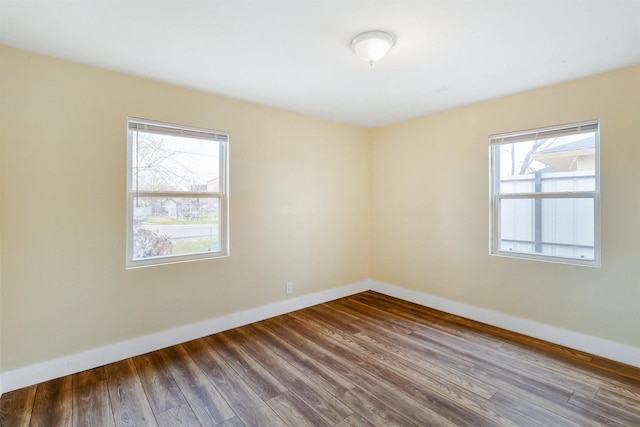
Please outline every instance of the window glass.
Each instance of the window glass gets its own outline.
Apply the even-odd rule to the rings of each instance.
[[[130,119],[128,129],[128,263],[130,267],[227,255],[228,240],[226,210],[226,148],[228,136],[220,132],[189,128],[137,119]]]
[[[491,163],[492,243],[491,247],[494,254],[585,264],[599,264],[599,122],[587,122],[490,137]]]
[[[504,193],[546,192],[579,191],[595,191],[595,132],[587,134],[565,136],[504,144],[498,146],[500,160],[500,177],[498,191]]]
[[[133,141],[132,164],[132,188],[141,191],[219,191],[219,142],[137,131]]]

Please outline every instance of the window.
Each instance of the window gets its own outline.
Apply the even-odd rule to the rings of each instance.
[[[228,254],[228,228],[227,159],[228,133],[186,127],[131,118],[128,120],[127,143],[127,268],[224,256]]]
[[[495,254],[578,264],[599,265],[600,259],[599,230],[599,121],[591,121],[541,129],[490,136],[491,180],[491,253]]]

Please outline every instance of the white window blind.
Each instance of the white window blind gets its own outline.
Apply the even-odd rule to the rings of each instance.
[[[596,132],[599,126],[599,122],[596,120],[573,124],[569,124],[565,126],[556,126],[534,130],[500,134],[490,136],[490,144],[494,145],[499,144],[505,144],[526,141],[545,139]]]

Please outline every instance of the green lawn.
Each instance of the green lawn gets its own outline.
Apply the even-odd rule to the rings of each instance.
[[[186,239],[184,240],[174,240],[174,244],[172,253],[176,255],[181,254],[194,253],[207,252],[211,247],[216,248],[218,245],[217,239],[212,242],[207,239],[194,241],[190,241]]]
[[[177,225],[200,224],[218,224],[218,219],[212,216],[209,216],[191,220],[180,220],[168,217],[162,216],[148,216],[144,222],[148,224],[157,225]]]

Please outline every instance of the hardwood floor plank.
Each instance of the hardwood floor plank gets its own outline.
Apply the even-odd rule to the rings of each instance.
[[[390,334],[382,332],[376,335],[375,327],[367,326],[363,326],[363,331],[354,336],[350,336],[342,333],[332,325],[325,323],[323,313],[318,313],[307,312],[303,313],[296,313],[295,316],[299,319],[307,321],[309,325],[314,328],[318,328],[322,333],[327,335],[343,345],[349,347],[357,354],[366,355],[368,360],[375,360],[384,364],[388,367],[402,369],[407,365],[407,360],[412,369],[416,367],[410,364],[415,361],[415,365],[420,366],[425,355],[417,348],[412,348],[419,353],[419,357],[415,357],[407,356],[407,359],[398,358],[396,354],[386,351],[384,347],[378,345],[378,341],[382,341]],[[400,337],[394,336],[393,341],[397,343],[396,339],[404,340],[405,349],[411,348],[416,343],[406,336],[402,335]],[[489,394],[489,396],[493,394],[498,389],[493,389]],[[378,369],[385,369],[381,365]],[[407,352],[401,355],[406,356]],[[370,344],[373,342],[377,344]]]
[[[294,346],[292,346],[278,334],[267,327],[265,322],[259,322],[250,326],[260,335],[263,342],[275,353],[302,372],[317,383],[323,385],[328,392],[339,397],[347,391],[353,389],[355,385],[342,376],[336,375],[336,373],[322,364],[319,364],[314,356],[306,354]]]
[[[473,343],[474,353],[481,353],[484,358],[498,362],[502,365],[509,365],[516,369],[548,380],[571,390],[594,396],[599,387],[586,383],[580,379],[576,379],[562,371],[551,371],[535,363],[531,363],[521,356],[526,352],[521,352],[514,357],[505,355],[504,345],[497,349],[493,343],[495,339],[488,341],[480,337],[470,338],[468,333],[464,332],[460,329],[442,326],[442,321],[423,316],[422,318],[429,321],[428,327],[422,327],[417,320],[415,326],[414,335],[427,336],[437,340],[445,340],[455,344],[462,348],[467,348]],[[388,312],[383,318],[390,321],[397,317],[406,318],[407,314],[396,315]],[[369,312],[365,312],[364,316],[374,316],[375,308]],[[515,352],[517,347],[510,345],[510,351]],[[414,321],[409,317],[408,321]]]
[[[72,409],[73,405],[72,380],[72,376],[67,376],[38,384],[36,391],[30,424],[30,426],[36,427],[43,426],[55,426],[64,427],[72,425]]]
[[[632,413],[636,412],[640,412],[640,400],[636,398],[631,398],[625,395],[618,394],[607,389],[600,389],[597,395],[596,394],[596,399],[603,402],[613,406],[618,407]]]
[[[600,386],[600,390],[606,390],[612,393],[620,395],[632,400],[640,401],[640,383],[636,384],[635,383],[627,384],[622,383],[614,379],[607,381],[607,376],[599,378]]]
[[[372,291],[368,291],[353,296],[354,300],[370,307],[374,307],[384,312],[396,314],[409,319],[419,319],[420,323],[429,325],[433,322],[443,321],[452,328],[462,326],[445,320],[448,313],[444,312],[392,297],[377,293]],[[488,339],[492,338],[492,334],[485,334],[484,337]],[[498,340],[495,342],[499,345],[502,341]]]
[[[309,314],[319,314],[326,323],[332,325],[344,333],[350,335],[354,335],[362,331],[361,313],[356,313],[354,314],[347,311],[334,311],[329,309],[334,302],[330,302],[324,305],[309,307],[305,310],[303,312]],[[411,331],[403,328],[403,332],[408,333]],[[296,313],[292,313],[294,316]]]
[[[3,394],[0,400],[0,426],[5,427],[27,427],[31,420],[32,411],[34,403],[37,386],[34,385]]]
[[[83,371],[79,373],[73,374],[73,389],[79,389],[102,381],[106,381],[107,377],[106,371],[104,366],[92,369]]]
[[[505,407],[524,415],[540,424],[547,426],[562,427],[580,427],[581,425],[545,409],[515,395],[500,391],[491,398],[491,400]]]
[[[328,304],[326,308],[341,311],[357,312],[361,313],[360,318],[368,323],[386,330],[391,330],[385,325],[392,324],[403,327],[408,335],[414,332],[431,331],[443,333],[470,343],[480,348],[484,348],[498,350],[502,348],[503,342],[491,338],[490,336],[484,337],[468,329],[443,320],[436,316],[431,316],[427,313],[422,313],[422,316],[415,315],[398,308],[383,309],[377,306],[371,306],[364,302],[356,300],[355,302],[338,300],[334,302],[334,305]]]
[[[598,390],[598,387],[573,378],[569,375],[557,371],[549,370],[529,362],[518,356],[515,357],[503,354],[505,353],[494,349],[480,348],[469,346],[469,343],[455,337],[447,340],[447,348],[454,350],[464,357],[472,356],[473,361],[476,363],[479,358],[485,361],[491,361],[489,367],[499,367],[502,369],[508,369],[512,372],[517,372],[526,377],[528,382],[539,381],[549,384],[555,385],[566,390],[576,391],[594,397]],[[448,337],[443,336],[440,332],[433,331],[429,332],[424,330],[420,332],[413,332],[412,335],[420,337],[420,339],[427,339],[440,342]]]
[[[376,427],[368,421],[358,414],[352,414],[334,426],[337,427]]]
[[[328,337],[324,336],[313,331],[312,327],[299,321],[294,321],[293,316],[283,316],[278,318],[280,323],[273,326],[279,328],[283,334],[288,330],[292,343],[322,361],[325,366],[329,366],[338,374],[347,378],[361,389],[375,396],[379,401],[401,413],[406,418],[418,423],[423,423],[426,416],[434,425],[449,424],[454,424],[430,408],[425,407],[408,395],[377,377],[377,372],[384,367],[372,363],[353,353]]]
[[[365,372],[371,372],[376,370],[365,358],[346,350],[336,342],[327,337],[322,336],[313,331],[312,327],[302,320],[289,316],[283,316],[263,322],[274,334],[287,337],[286,341],[288,345],[294,346],[300,349],[310,357],[316,358],[316,363],[322,362],[325,367],[329,367],[335,373],[340,375],[350,380],[353,384],[357,385],[361,382],[354,373],[354,369],[361,369]]]
[[[221,393],[234,411],[246,426],[268,425],[273,426],[282,426],[286,425],[246,382],[245,383],[223,358],[208,345],[205,340],[201,339],[183,344],[196,362],[201,367],[205,374]]]
[[[73,426],[115,426],[115,421],[111,410],[111,406],[105,372],[104,380],[97,382],[89,382],[83,381],[79,383],[84,385],[82,387],[73,389]]]
[[[608,418],[627,426],[640,426],[640,411],[637,407],[632,413],[618,407],[588,396],[578,393],[574,393],[569,401],[570,404],[583,408],[607,418]]]
[[[501,364],[483,356],[483,352],[472,348],[465,348],[457,343],[450,341],[443,341],[443,337],[437,337],[429,336],[423,332],[413,332],[411,335],[425,344],[430,347],[438,349],[444,353],[453,353],[472,363],[476,369],[482,369],[497,374],[503,374],[513,381],[529,385],[539,389],[545,393],[553,395],[559,398],[568,399],[574,391],[565,386],[559,385],[540,377],[523,373],[518,369],[508,365]],[[474,376],[474,369],[468,372]]]
[[[309,406],[291,392],[287,391],[267,401],[267,403],[282,420],[290,426],[303,426],[314,427],[329,426],[333,425],[328,422]]]
[[[402,307],[411,312],[419,312],[423,309],[430,315],[434,315],[455,324],[465,326],[477,331],[477,333],[520,344],[524,344],[532,348],[539,349],[548,354],[552,353],[564,357],[568,357],[574,360],[592,361],[593,356],[582,352],[564,347],[534,338],[515,333],[504,329],[485,324],[433,309],[422,307],[416,304],[391,297],[370,291],[365,293],[367,297],[375,299]]]
[[[418,357],[423,359],[441,363],[454,368],[461,373],[474,366],[473,363],[460,357],[453,353],[439,350],[427,345],[423,345],[420,341],[416,340],[408,334],[399,334],[397,333],[393,335],[393,341],[402,344],[403,348],[416,353]],[[305,312],[293,313],[292,316],[304,316],[314,322],[316,322],[323,332],[329,334],[329,336],[334,334],[335,328],[330,325],[321,326],[323,322],[318,322],[318,317],[308,317],[311,315]],[[359,333],[364,336],[368,331]],[[391,335],[393,332],[389,332]]]
[[[279,381],[259,364],[254,358],[249,355],[239,346],[233,340],[225,339],[225,333],[215,334],[204,338],[213,350],[220,354],[236,373],[243,378],[264,401],[268,400],[279,395],[287,390]]]
[[[425,386],[418,381],[412,381],[408,376],[402,375],[390,370],[378,372],[378,377],[394,384],[397,389],[402,390],[420,403],[459,425],[469,425],[477,423],[487,426],[536,426],[537,424],[527,417],[509,409],[496,404],[489,400],[479,397],[475,397],[461,389],[441,386],[435,389]]]
[[[132,358],[137,374],[139,378],[154,414],[158,414],[185,405],[187,402],[169,371],[168,365],[164,361],[159,352],[153,352]]]
[[[548,353],[538,352],[531,352],[529,347],[524,352],[521,345],[514,344],[482,331],[483,325],[479,323],[473,328],[448,321],[442,313],[435,310],[424,308],[420,311],[410,303],[403,302],[404,305],[392,306],[383,310],[377,304],[366,311],[367,316],[375,313],[384,321],[398,317],[415,323],[414,330],[424,327],[446,333],[455,336],[460,339],[485,347],[496,350],[503,354],[507,353],[517,360],[524,360],[548,370],[551,366],[558,368],[558,357],[550,357]],[[356,303],[366,306],[368,299],[364,293],[357,296]],[[569,376],[574,372],[570,370],[560,369],[557,373]],[[600,384],[592,384],[588,392],[594,393],[593,388],[598,388]],[[584,381],[585,377],[575,378],[580,381]],[[343,303],[341,308],[347,309],[347,305]],[[432,316],[431,311],[438,314]],[[407,309],[407,304],[411,310]]]
[[[157,426],[153,412],[131,359],[127,359],[122,361],[105,366],[107,377],[107,384],[115,422],[117,426]]]
[[[389,362],[384,362],[390,366],[394,366],[398,369],[409,374],[420,373],[427,375],[432,375],[443,380],[456,385],[477,395],[488,399],[499,390],[492,384],[481,381],[440,361],[425,357],[424,353],[412,346],[410,338],[404,341],[392,336],[386,336],[379,331],[369,330],[359,334],[358,338],[364,342],[377,347],[380,352],[386,352]]]
[[[156,414],[156,417],[159,427],[174,427],[178,426],[193,427],[201,427],[201,425],[198,421],[194,413],[189,405],[185,403],[185,404],[175,407],[173,407],[163,412]]]
[[[215,427],[245,427],[245,424],[237,417],[233,417],[233,418],[226,420],[221,423],[215,425]],[[203,423],[203,427],[205,426]]]
[[[335,332],[332,337],[347,346],[353,346],[353,350],[359,353],[368,355],[370,360],[376,360],[388,366],[388,368],[379,365],[377,376],[395,385],[397,389],[401,390],[425,406],[460,425],[469,425],[475,420],[482,420],[483,425],[516,425],[520,426],[533,425],[534,423],[522,416],[485,399],[475,395],[456,385],[436,376],[424,374],[393,357],[381,357],[379,350],[369,348],[364,344],[358,342],[358,336],[352,337]],[[320,316],[319,320],[324,318],[321,314],[309,310],[311,319],[315,313]],[[367,328],[363,324],[363,329]]]
[[[503,380],[499,385],[502,386],[507,386],[507,389],[515,389],[522,388],[525,390],[530,389],[530,386],[523,383],[518,383],[517,381],[513,381],[513,378],[504,377],[503,375],[498,375],[499,377],[502,376]],[[485,382],[490,383],[495,379],[495,375],[493,372],[484,370],[482,369],[478,370],[475,366],[473,373],[478,374],[476,373],[481,372],[485,375],[479,375]],[[589,416],[585,417],[581,413],[580,416],[576,416],[577,419],[582,420],[589,420]],[[591,419],[597,419],[598,415],[590,414],[594,417]],[[573,415],[577,415],[575,412],[567,411]],[[585,388],[591,391],[590,387]],[[545,390],[545,388],[543,387],[540,389]],[[602,419],[597,422],[603,421]],[[537,394],[541,394],[538,391]],[[588,423],[582,425],[588,425]],[[569,393],[568,389],[566,392]],[[545,396],[544,392],[542,395]],[[565,393],[565,397],[567,396]]]
[[[408,334],[398,334],[375,324],[367,323],[362,326],[362,331],[351,338],[354,344],[358,343],[356,349],[377,358],[388,366],[405,371],[421,372],[459,386],[486,398],[490,398],[498,389],[490,385],[477,380],[461,371],[449,368],[447,363],[439,364],[437,360],[433,361],[426,357],[424,352]],[[315,317],[316,322],[323,317]],[[332,328],[329,324],[328,328]]]
[[[552,353],[565,358],[570,358],[576,360],[582,360],[587,362],[591,361],[593,356],[582,352],[564,347],[534,338],[522,335],[496,327],[484,324],[450,314],[444,318],[455,323],[466,325],[472,328],[476,328],[481,331],[483,330],[490,334],[504,339],[508,342],[523,344],[531,348],[538,349],[547,353]]]
[[[228,335],[227,339],[237,342],[250,354],[271,373],[280,380],[285,387],[315,411],[331,426],[354,412],[345,405],[335,396],[326,390],[325,386],[312,380],[269,349],[269,347],[261,342],[261,335],[253,333],[247,328],[239,328],[235,330],[229,331],[222,336]]]
[[[534,404],[542,407],[549,411],[553,412],[579,424],[584,426],[593,425],[603,425],[619,426],[619,424],[583,409],[569,404],[568,399],[549,394],[535,387],[525,383],[521,383],[512,379],[508,376],[501,373],[497,373],[484,370],[480,368],[474,368],[471,373],[476,377],[484,379],[493,383],[506,393],[515,395]]]
[[[208,379],[200,368],[193,360],[186,349],[183,346],[179,345],[164,349],[159,352],[165,361],[178,386],[189,403],[200,423],[204,426],[217,425],[235,417],[235,414],[220,393]]]
[[[422,424],[419,422],[414,422],[403,417],[400,413],[356,387],[345,393],[344,398],[345,402],[350,406],[367,421],[376,426],[395,427],[426,426],[429,424]],[[450,425],[453,426],[452,422]]]
[[[432,315],[424,311],[418,311],[412,312],[404,308],[397,307],[391,304],[382,306],[378,303],[369,304],[366,299],[354,299],[354,301],[348,300],[340,300],[334,301],[336,309],[342,310],[350,312],[362,313],[361,316],[382,326],[390,323],[406,329],[409,333],[415,331],[419,331],[424,328],[433,329],[473,342],[476,344],[490,348],[498,349],[503,346],[504,341],[498,340],[490,335],[481,335],[469,328],[463,327],[445,320],[440,317]]]
[[[570,361],[556,356],[550,356],[539,351],[534,352],[529,348],[522,346],[515,346],[506,342],[501,351],[504,355],[517,360],[521,360],[533,363],[550,372],[556,372],[571,378],[575,381],[581,382],[592,388],[598,390],[603,388],[613,392],[618,392],[624,394],[628,397],[633,398],[640,399],[640,394],[631,392],[629,387],[630,382],[625,379],[623,383],[615,379],[610,375],[604,375],[585,368]],[[586,394],[592,394],[592,390],[588,390]]]

